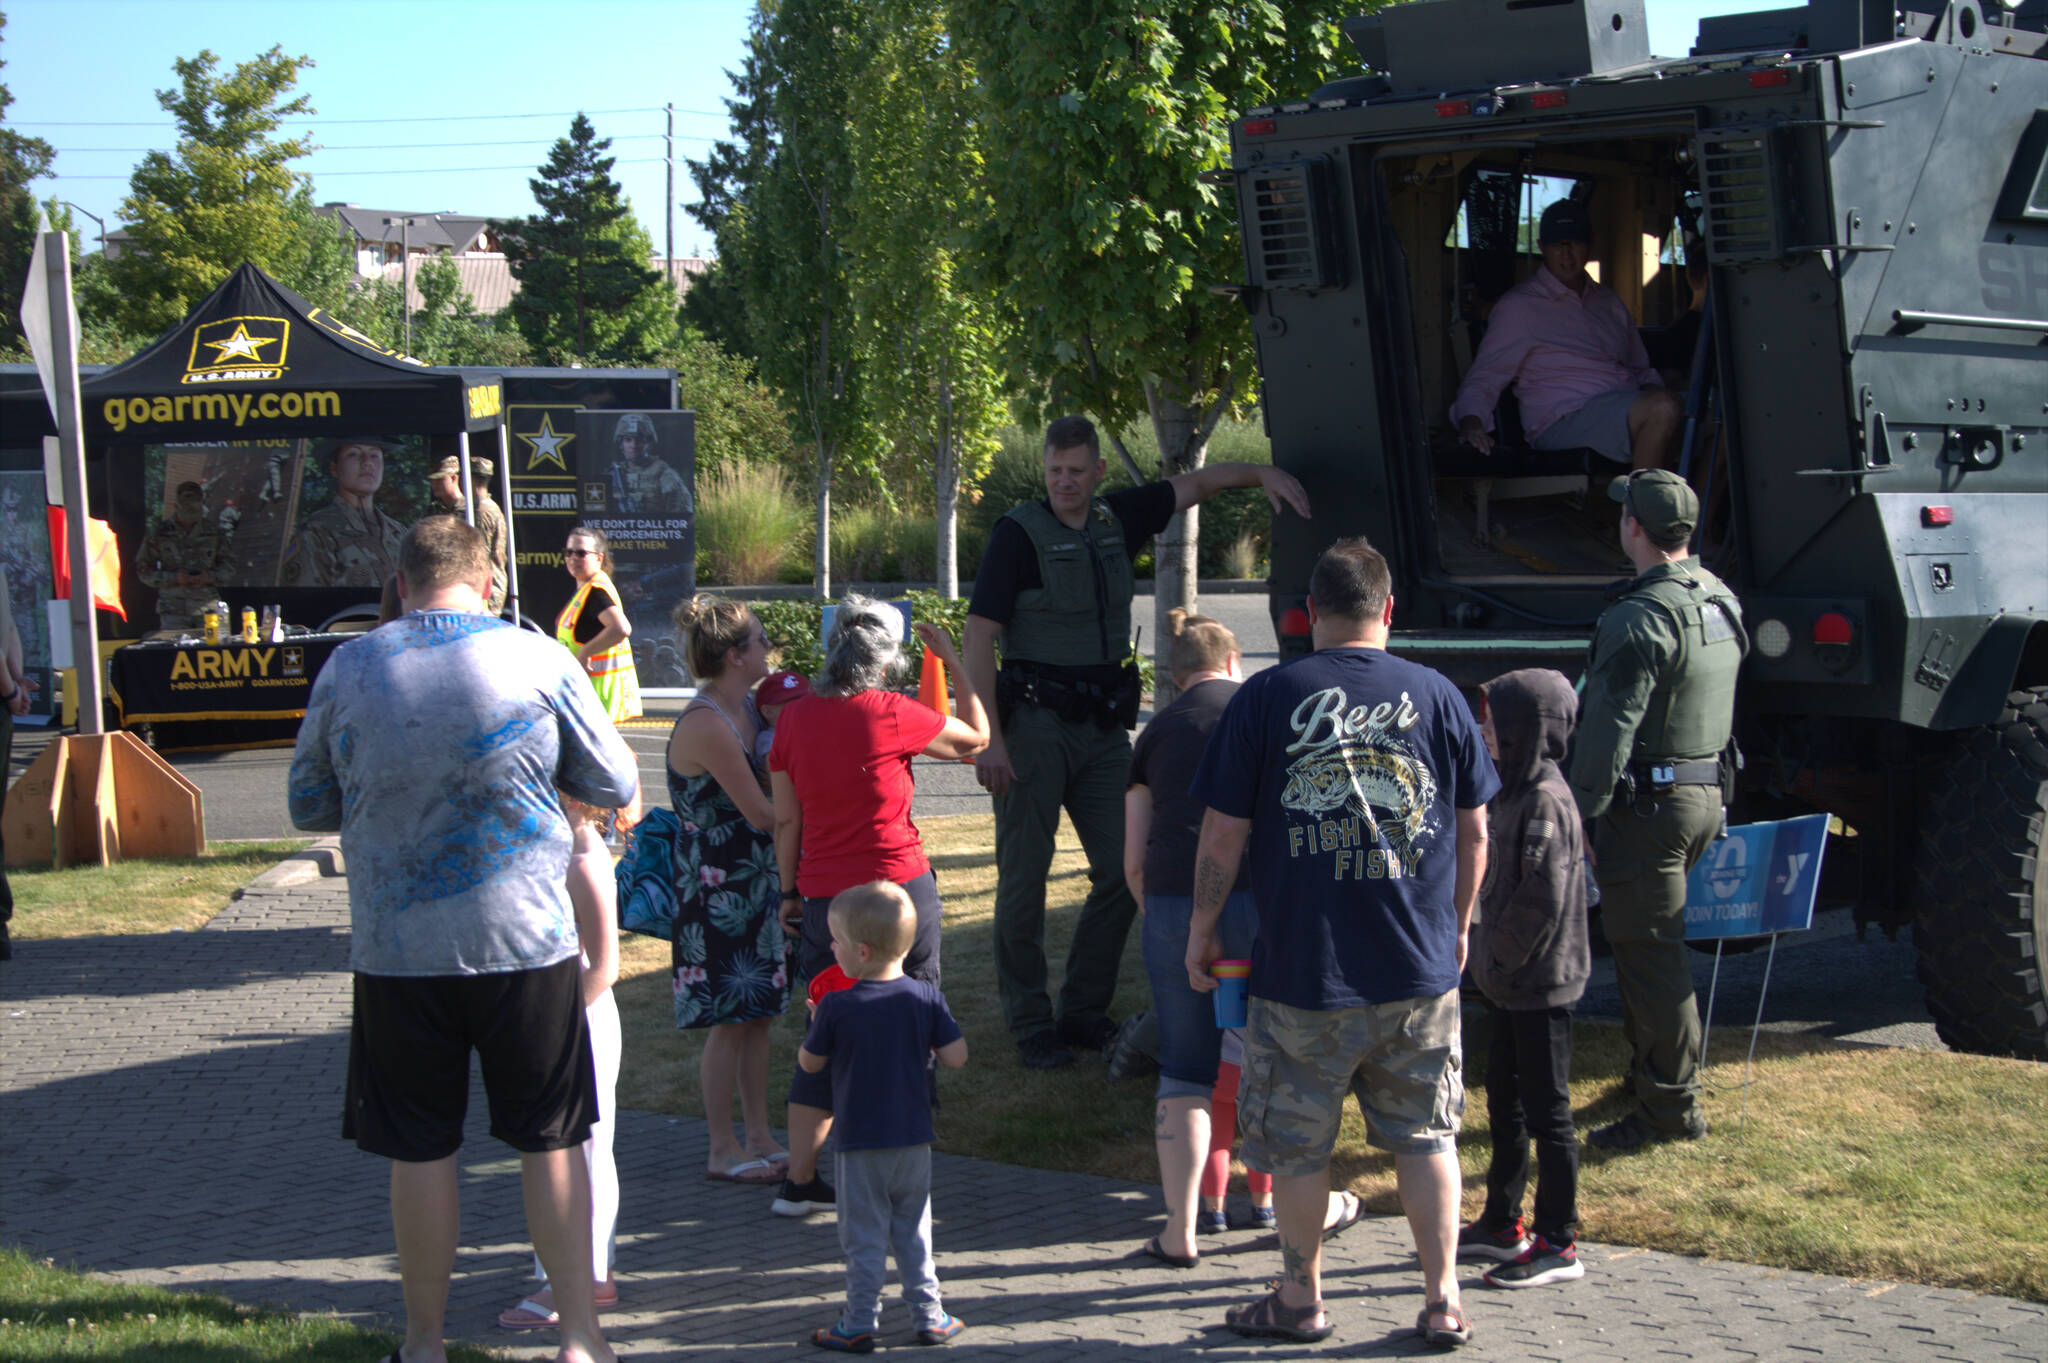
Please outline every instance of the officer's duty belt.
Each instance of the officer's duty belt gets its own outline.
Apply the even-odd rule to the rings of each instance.
[[[1666,762],[1631,762],[1627,770],[1637,783],[1655,787],[1683,785],[1718,786],[1722,783],[1718,759],[1709,758]]]

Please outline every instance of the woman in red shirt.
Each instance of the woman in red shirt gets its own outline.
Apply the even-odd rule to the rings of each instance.
[[[949,761],[970,757],[988,746],[990,727],[972,687],[958,687],[959,716],[945,717],[911,697],[884,688],[904,667],[901,620],[894,607],[852,595],[840,603],[826,644],[826,663],[809,696],[786,705],[776,723],[769,761],[776,821],[775,838],[785,928],[800,933],[800,971],[810,977],[834,962],[826,912],[833,895],[879,879],[901,885],[917,908],[917,936],[903,964],[904,974],[939,986],[941,906],[933,873],[910,813],[914,792],[910,761],[918,753]],[[788,1113],[790,1166],[773,1208],[781,1215],[802,1216],[834,1206],[835,1193],[817,1173],[816,1162],[831,1121],[830,1083],[798,1070],[792,1081]],[[956,676],[963,675],[955,644],[943,630],[919,623],[918,636]]]

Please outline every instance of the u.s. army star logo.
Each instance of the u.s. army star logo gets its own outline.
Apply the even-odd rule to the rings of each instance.
[[[229,371],[237,371],[236,377],[274,379],[285,372],[291,323],[285,318],[248,316],[216,319],[195,328],[186,374],[225,377]]]
[[[551,463],[566,473],[566,445],[577,437],[574,433],[557,433],[552,426],[552,413],[543,413],[538,431],[533,434],[517,433],[520,439],[527,442],[531,448],[527,466],[529,471],[545,463]]]

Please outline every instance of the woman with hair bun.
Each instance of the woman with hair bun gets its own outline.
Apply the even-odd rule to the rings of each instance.
[[[789,1000],[788,943],[775,913],[780,888],[772,832],[774,816],[763,773],[754,761],[756,722],[747,694],[768,672],[768,642],[758,619],[743,602],[702,597],[678,603],[671,616],[685,637],[686,659],[700,689],[672,730],[666,755],[670,800],[679,823],[672,863],[678,910],[672,946],[672,990],[677,1028],[709,1028],[698,1069],[710,1141],[707,1178],[773,1185],[789,1156],[774,1139],[767,1103],[769,1029]],[[745,1139],[736,1138],[730,1115],[738,1093]]]
[[[833,895],[858,885],[884,880],[903,887],[917,910],[916,938],[902,965],[905,974],[938,987],[942,908],[928,859],[910,815],[914,791],[910,760],[919,753],[948,761],[971,757],[989,744],[990,726],[971,685],[958,686],[960,714],[946,718],[911,697],[884,688],[905,669],[902,617],[894,606],[852,595],[840,602],[827,637],[825,666],[812,685],[812,695],[786,705],[775,726],[769,761],[775,816],[775,851],[781,879],[781,918],[799,938],[799,969],[812,977],[834,963],[827,910]],[[781,1215],[802,1216],[834,1207],[836,1193],[817,1173],[817,1155],[830,1128],[832,1097],[827,1074],[792,1076],[788,1113],[791,1165],[772,1210]],[[956,645],[944,630],[918,623],[919,638],[958,676],[963,675]]]

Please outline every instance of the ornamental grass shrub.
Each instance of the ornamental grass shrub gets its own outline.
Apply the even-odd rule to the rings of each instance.
[[[700,486],[698,498],[697,551],[700,580],[727,585],[777,582],[788,564],[804,562],[810,539],[810,517],[807,506],[794,492],[784,471],[771,464],[737,464],[714,469]]]

